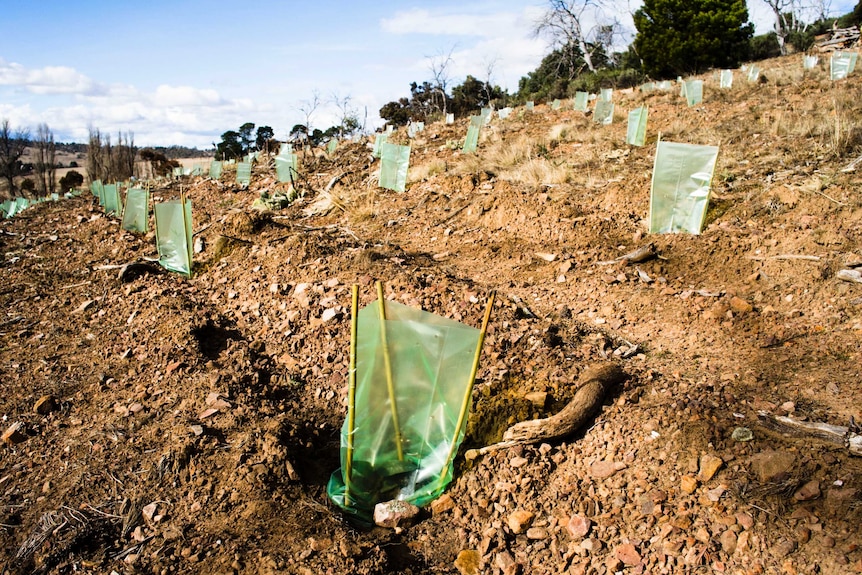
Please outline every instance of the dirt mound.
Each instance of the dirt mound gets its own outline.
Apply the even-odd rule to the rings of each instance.
[[[343,144],[332,154],[300,154],[295,203],[268,213],[250,208],[262,192],[284,192],[268,159],[256,164],[249,189],[239,189],[226,171],[221,181],[193,177],[152,193],[165,200],[183,193],[192,199],[196,248],[192,280],[142,267],[119,278],[120,265],[158,257],[152,236],[126,234],[88,196],[38,205],[1,224],[0,411],[8,437],[0,458],[0,570],[5,573],[561,573],[845,573],[862,572],[862,461],[824,438],[782,435],[766,424],[778,415],[848,427],[862,416],[862,285],[837,279],[837,272],[862,261],[862,213],[858,169],[844,169],[862,153],[862,79],[828,82],[823,69],[804,74],[796,57],[761,63],[765,81],[724,90],[707,74],[704,103],[689,109],[676,93],[617,92],[614,125],[602,127],[570,107],[521,109],[485,127],[476,156],[458,151],[467,123],[431,124],[412,141],[410,184],[403,195],[379,189],[368,142]],[[374,299],[373,281],[383,280],[387,298],[477,326],[490,291],[498,294],[473,399],[465,448],[487,446],[514,422],[556,414],[574,395],[579,374],[590,364],[611,359],[629,376],[587,428],[561,442],[515,447],[467,461],[459,455],[453,485],[410,529],[357,531],[327,502],[324,485],[339,463],[339,432],[345,413],[351,284],[360,284],[362,305]],[[701,236],[646,235],[655,135],[665,140],[721,145],[711,204]],[[649,105],[648,146],[623,146],[627,110]],[[651,242],[658,257],[632,264],[617,258]]]

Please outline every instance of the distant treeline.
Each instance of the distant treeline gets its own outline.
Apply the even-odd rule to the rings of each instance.
[[[147,147],[147,148],[163,155],[168,159],[195,158],[211,157],[213,154],[213,150],[203,150],[176,145],[167,147],[158,146],[154,147]],[[55,150],[70,153],[86,155],[88,150],[88,144],[82,143],[61,143],[57,142]]]

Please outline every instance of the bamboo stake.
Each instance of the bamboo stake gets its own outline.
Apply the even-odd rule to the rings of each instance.
[[[385,324],[386,316],[384,298],[383,294],[382,283],[377,281],[376,286],[379,308],[380,329],[383,352],[388,394],[389,394],[393,424],[395,431],[396,448],[399,461],[404,460],[401,432],[397,409],[391,363]]]
[[[188,266],[188,272],[187,277],[191,279],[192,273],[192,261],[193,257],[192,238],[193,237],[191,232],[188,220],[186,217],[186,198],[181,186],[180,202],[183,222]]]
[[[352,464],[354,444],[355,420],[355,398],[357,377],[356,364],[358,321],[358,285],[354,284],[352,288],[351,327],[350,354],[349,379],[347,423],[347,450],[344,474],[345,491],[344,496],[345,507],[350,505],[349,495],[352,472]]]
[[[446,472],[450,463],[453,459],[457,448],[457,439],[466,420],[474,383],[478,370],[480,357],[490,318],[491,313],[497,292],[491,292],[484,316],[474,357],[470,376],[467,388],[462,403],[454,435],[451,442],[445,465],[441,471],[439,488],[442,488],[445,480]]]

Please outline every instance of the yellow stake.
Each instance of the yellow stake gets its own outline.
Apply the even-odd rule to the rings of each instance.
[[[347,450],[344,475],[345,490],[344,501],[345,506],[350,506],[349,495],[352,470],[352,464],[354,444],[355,420],[355,399],[357,374],[356,369],[356,357],[358,322],[358,285],[354,284],[352,288],[351,329],[350,352],[347,428]]]
[[[386,316],[385,306],[382,283],[377,281],[376,286],[379,308],[380,329],[388,394],[389,394],[393,424],[395,431],[395,437],[397,453],[399,461],[404,461],[401,431],[398,416],[392,371],[385,324]]]
[[[452,439],[447,457],[446,462],[441,472],[440,481],[440,488],[442,488],[444,483],[447,469],[455,454],[457,441],[460,431],[466,420],[474,383],[478,370],[480,357],[490,318],[491,313],[495,299],[496,292],[491,292],[483,320],[477,345],[467,388],[463,399],[459,416],[455,429],[455,433]]]

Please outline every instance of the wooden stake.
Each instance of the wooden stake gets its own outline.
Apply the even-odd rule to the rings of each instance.
[[[444,467],[441,472],[440,479],[440,488],[442,488],[444,483],[447,469],[454,457],[457,447],[457,440],[460,433],[461,429],[465,424],[469,408],[470,401],[474,384],[478,369],[481,353],[496,295],[496,292],[491,292],[486,308],[474,357],[471,371],[466,391],[461,406],[459,416]]]
[[[385,322],[386,318],[385,303],[381,281],[376,281],[376,287],[378,299],[381,340],[383,351],[387,388],[389,396],[395,436],[397,454],[399,462],[404,460],[401,432],[397,409],[390,355],[388,346]]]
[[[345,491],[344,496],[345,507],[350,505],[349,495],[352,473],[352,464],[354,444],[355,422],[355,399],[357,378],[356,365],[356,356],[358,336],[358,285],[354,284],[352,288],[350,356],[347,425],[347,450],[344,474]]]

